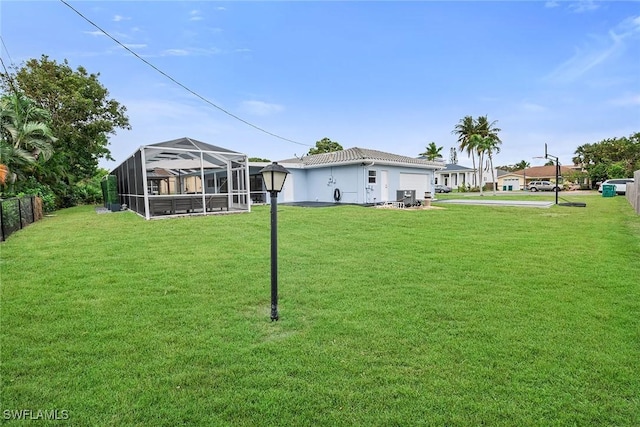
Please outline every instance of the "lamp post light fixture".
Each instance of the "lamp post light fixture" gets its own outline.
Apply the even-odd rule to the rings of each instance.
[[[270,194],[271,204],[270,216],[271,220],[271,321],[276,321],[279,319],[278,308],[278,294],[277,271],[277,198],[278,194],[282,189],[287,176],[290,172],[285,168],[276,162],[271,163],[260,171],[262,175],[264,184],[266,189]]]

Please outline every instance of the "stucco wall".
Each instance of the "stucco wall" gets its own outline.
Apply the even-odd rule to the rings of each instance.
[[[339,166],[305,169],[290,169],[291,174],[287,179],[279,200],[283,202],[300,202],[305,201],[334,202],[334,195],[337,188],[340,192],[340,203],[355,203],[359,204],[380,203],[383,199],[384,186],[383,171],[387,172],[387,188],[388,196],[385,201],[396,201],[396,190],[410,190],[410,188],[400,188],[400,174],[424,175],[424,182],[416,190],[416,199],[423,199],[426,191],[433,193],[434,171],[423,169],[382,165],[358,164]],[[375,183],[369,183],[369,170],[375,171]]]

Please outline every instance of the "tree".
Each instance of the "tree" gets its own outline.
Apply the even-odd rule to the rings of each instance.
[[[612,178],[611,173],[625,177],[632,177],[634,171],[640,169],[640,132],[636,132],[628,137],[614,138],[606,139],[596,143],[582,145],[576,148],[573,159],[574,164],[582,166],[588,173],[593,186],[597,182]]]
[[[498,135],[498,133],[502,130],[494,125],[498,122],[497,121],[489,122],[487,115],[478,117],[476,124],[476,130],[481,137],[483,138],[480,145],[480,148],[484,149],[487,154],[492,172],[493,192],[494,196],[496,193],[496,186],[495,171],[493,167],[493,153],[499,153],[500,149],[498,145],[502,143]]]
[[[340,151],[344,149],[338,142],[332,141],[326,137],[316,142],[315,148],[311,148],[307,154],[310,155]]]
[[[12,185],[20,178],[26,177],[23,171],[26,171],[35,161],[32,155],[26,151],[15,147],[3,138],[0,141],[0,185]]]
[[[475,177],[476,166],[475,159],[476,150],[475,149],[470,141],[472,136],[476,133],[475,129],[476,125],[475,121],[472,116],[466,116],[460,120],[458,124],[456,124],[452,133],[458,136],[459,149],[463,152],[465,152],[472,158],[474,174]]]
[[[109,92],[98,80],[99,74],[90,74],[81,66],[74,71],[66,60],[60,64],[44,55],[39,60],[33,59],[28,61],[12,75],[0,73],[2,88],[7,92],[15,85],[40,108],[48,111],[51,116],[50,129],[59,139],[53,144],[54,152],[51,158],[43,164],[37,180],[51,185],[59,196],[72,193],[73,184],[92,177],[96,171],[99,159],[103,158],[112,159],[108,147],[110,135],[115,134],[116,129],[130,129],[125,107],[109,97]]]
[[[434,142],[430,142],[428,146],[426,146],[426,151],[422,153],[420,153],[420,156],[423,156],[427,158],[427,160],[433,161],[437,158],[442,157],[441,154],[442,149],[443,151],[443,147],[436,147],[438,146]]]
[[[478,155],[478,167],[482,169],[482,160],[487,153],[493,172],[493,152],[499,152],[499,145],[501,141],[498,134],[502,129],[495,127],[496,121],[490,122],[485,114],[475,119],[471,116],[464,116],[454,128],[452,133],[458,136],[459,147],[461,151],[466,151],[468,155],[472,157],[474,173],[476,172],[475,156]],[[482,171],[480,170],[479,176],[481,192],[482,195]],[[493,177],[494,187],[495,194],[495,177]]]
[[[31,153],[36,160],[41,156],[46,160],[51,157],[53,150],[52,143],[58,140],[53,135],[51,130],[48,125],[50,118],[49,112],[36,106],[33,100],[30,99],[20,92],[16,92],[9,95],[3,95],[0,99],[0,106],[3,134],[16,148],[20,148]]]
[[[473,134],[470,139],[469,142],[474,149],[478,155],[479,174],[479,178],[480,196],[484,195],[483,192],[483,169],[482,165],[484,160],[484,155],[488,153],[493,145],[493,140],[489,137],[484,137],[479,134]],[[494,185],[494,194],[495,192],[495,183]]]
[[[247,161],[252,162],[270,162],[270,160],[265,158],[255,157],[251,157],[247,159],[249,160]]]
[[[555,160],[549,160],[543,165],[546,166],[555,166]]]
[[[530,163],[524,160],[521,160],[521,161],[515,164],[514,166],[516,169],[514,170],[522,170],[526,169],[530,167]]]
[[[458,164],[457,151],[456,147],[451,147],[450,150],[449,163],[454,164]]]
[[[1,150],[0,183],[6,184],[8,180],[12,187],[17,180],[23,179],[34,172],[33,168],[38,160],[45,161],[50,158],[53,153],[52,145],[57,139],[53,135],[47,124],[50,118],[47,111],[35,106],[34,102],[19,92],[0,96],[0,128]]]

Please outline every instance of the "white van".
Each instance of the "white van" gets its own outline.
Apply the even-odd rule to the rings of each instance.
[[[616,194],[621,195],[626,195],[626,184],[635,182],[633,178],[627,178],[625,179],[613,179],[607,180],[601,183],[598,189],[598,192],[602,193],[603,185],[616,185]]]

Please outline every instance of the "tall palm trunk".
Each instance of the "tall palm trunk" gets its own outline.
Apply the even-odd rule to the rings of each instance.
[[[495,197],[496,193],[496,186],[497,186],[495,174],[495,170],[493,166],[492,155],[492,150],[489,150],[488,153],[488,157],[489,159],[492,176],[493,188],[493,194]]]
[[[478,166],[479,174],[479,180],[480,196],[483,196],[483,179],[482,181],[483,176],[482,169],[483,169],[482,165],[483,161],[483,151],[479,150],[478,152],[479,162],[479,168]]]

